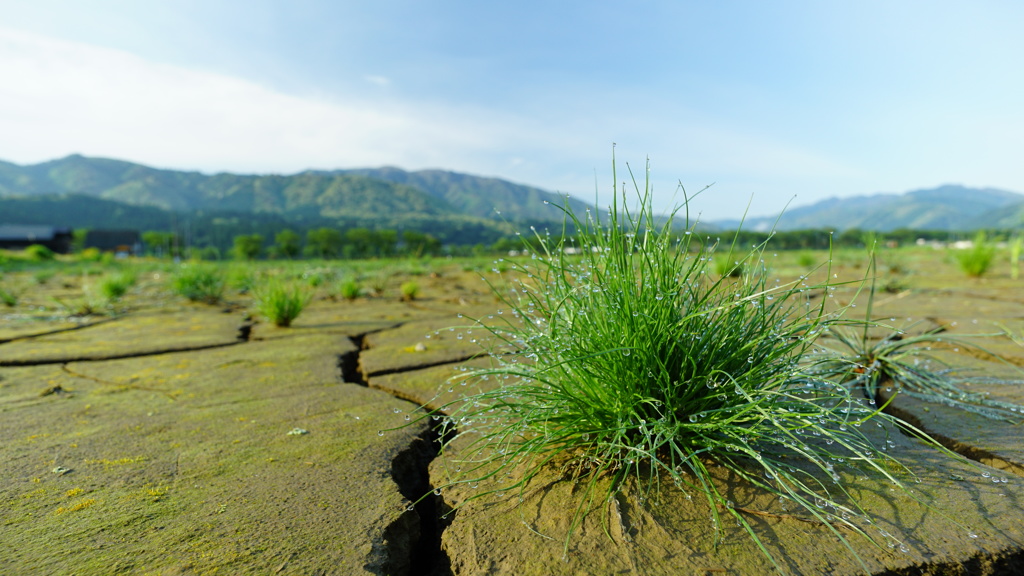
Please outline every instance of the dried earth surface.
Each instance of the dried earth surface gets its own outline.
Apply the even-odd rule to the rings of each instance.
[[[441,407],[461,395],[460,367],[486,365],[467,320],[492,314],[499,306],[476,275],[449,265],[421,278],[422,298],[408,303],[389,296],[343,301],[322,292],[291,328],[277,328],[252,315],[245,295],[218,306],[193,305],[169,295],[156,279],[143,279],[113,316],[69,318],[45,310],[45,289],[0,314],[0,532],[0,573],[9,574],[683,574],[757,574],[771,571],[764,555],[739,528],[727,527],[716,546],[707,505],[668,489],[642,503],[629,491],[585,517],[567,546],[564,539],[583,490],[554,470],[534,480],[523,493],[473,500],[471,486],[450,485],[459,446],[438,457],[428,419],[416,422],[418,405]],[[1018,423],[995,421],[940,405],[897,396],[890,409],[970,459],[959,463],[896,430],[874,429],[870,433],[919,474],[910,496],[869,475],[843,472],[882,530],[904,542],[905,550],[850,536],[861,566],[825,526],[805,519],[722,472],[716,482],[748,516],[769,552],[792,574],[1003,574],[1024,572],[1024,456]],[[1024,337],[1024,289],[1005,274],[969,281],[941,261],[903,279],[903,288],[878,297],[875,313],[910,331],[941,328],[954,334],[1011,332]],[[941,353],[984,374],[1019,380],[1024,348],[1009,337],[991,335],[980,340],[1010,363],[948,349]],[[993,383],[978,389],[1009,402],[1024,402],[1024,387]],[[73,281],[53,282],[52,294],[74,293]],[[864,298],[842,288],[835,298]]]

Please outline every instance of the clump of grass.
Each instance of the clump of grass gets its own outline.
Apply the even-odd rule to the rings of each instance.
[[[43,245],[37,244],[32,244],[25,248],[24,253],[29,260],[40,262],[47,261],[51,261],[55,259],[55,254],[51,249]]]
[[[962,386],[983,383],[1020,384],[1019,382],[967,375],[933,355],[932,348],[972,349],[994,356],[967,338],[944,334],[944,328],[938,328],[915,335],[908,335],[905,330],[894,330],[880,339],[871,338],[869,329],[885,326],[871,319],[875,289],[872,283],[869,295],[865,321],[855,323],[854,328],[837,326],[830,329],[830,336],[838,344],[817,367],[819,376],[851,385],[854,390],[860,390],[873,403],[884,404],[897,394],[904,394],[924,401],[942,404],[982,415],[988,418],[1015,422],[1024,418],[1024,406],[992,399],[987,394],[967,391]]]
[[[173,292],[182,296],[193,302],[201,302],[209,304],[216,304],[222,301],[225,287],[225,280],[223,275],[215,266],[193,265],[182,266],[174,276],[171,283],[171,288]]]
[[[342,297],[343,298],[348,301],[352,301],[358,298],[362,293],[362,288],[359,282],[353,279],[350,279],[343,282],[339,285],[339,292]]]
[[[90,293],[87,293],[80,297],[68,299],[52,298],[58,310],[68,317],[82,317],[103,315],[110,312],[109,302],[103,300]]]
[[[101,284],[98,290],[95,285],[83,284],[81,296],[73,298],[63,299],[55,297],[52,298],[59,310],[69,317],[82,317],[113,314],[116,299],[104,292]]]
[[[0,303],[3,303],[6,307],[11,308],[15,307],[19,301],[20,295],[18,292],[0,286]]]
[[[386,274],[382,272],[379,273],[371,277],[369,283],[371,294],[377,297],[382,297],[386,292],[388,284],[388,279]]]
[[[98,291],[101,297],[111,302],[115,302],[121,299],[131,287],[135,285],[137,281],[136,275],[130,271],[126,271],[103,278],[98,285]]]
[[[324,284],[326,282],[332,279],[333,273],[329,270],[313,269],[315,270],[307,270],[302,273],[302,277],[310,287],[317,288]]]
[[[728,257],[718,257],[714,259],[714,270],[717,275],[721,277],[737,278],[743,275],[743,264]]]
[[[815,259],[814,255],[808,252],[801,252],[797,257],[797,265],[803,268],[808,268],[816,266],[820,263]]]
[[[81,262],[99,262],[102,258],[102,253],[99,249],[94,247],[92,247],[83,249],[78,256],[78,260]]]
[[[961,268],[968,276],[975,277],[981,277],[987,272],[991,265],[995,254],[995,246],[987,241],[986,235],[984,231],[979,231],[974,240],[972,247],[959,252],[957,258]]]
[[[583,220],[566,207],[567,229],[574,229],[580,257],[567,257],[558,242],[538,236],[539,257],[513,265],[521,279],[510,294],[501,291],[504,324],[482,323],[495,342],[495,367],[467,373],[482,390],[441,407],[446,428],[458,433],[444,444],[461,470],[450,482],[481,486],[471,499],[525,489],[546,467],[565,462],[585,491],[573,515],[565,546],[588,512],[611,501],[622,489],[637,489],[643,496],[664,484],[707,502],[717,535],[727,519],[742,527],[777,569],[781,571],[743,511],[734,506],[713,480],[712,467],[725,467],[750,485],[792,504],[825,527],[856,557],[847,537],[855,533],[877,543],[870,512],[863,510],[839,473],[844,465],[904,488],[900,476],[910,472],[861,433],[858,426],[869,419],[898,422],[854,397],[847,387],[809,373],[806,369],[817,334],[840,319],[806,297],[810,290],[827,286],[807,286],[805,275],[788,284],[769,284],[761,260],[764,244],[736,260],[749,269],[736,280],[713,276],[713,246],[701,245],[695,234],[674,235],[671,218],[654,217],[648,186],[636,187],[640,205],[631,212],[617,196],[604,223],[589,213]],[[599,478],[611,478],[608,492],[595,493]],[[899,544],[895,537],[878,530],[884,543]],[[693,231],[686,199],[686,228]],[[507,382],[495,388],[482,382]]]
[[[39,285],[45,285],[55,276],[56,272],[54,270],[50,270],[40,270],[35,272],[32,277],[33,281],[34,282]]]
[[[292,323],[308,305],[312,297],[312,293],[305,289],[296,285],[288,285],[278,281],[270,281],[267,286],[254,290],[255,304],[258,313],[278,327],[289,327]]]
[[[419,297],[421,290],[420,285],[416,282],[411,280],[405,282],[400,285],[400,289],[401,299],[404,301],[413,301]]]

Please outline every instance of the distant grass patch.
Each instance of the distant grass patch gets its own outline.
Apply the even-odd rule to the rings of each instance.
[[[34,244],[25,248],[24,255],[30,260],[40,262],[51,261],[55,259],[55,254],[51,249],[43,245],[38,244]]]
[[[257,288],[254,292],[255,300],[255,307],[259,314],[278,327],[289,327],[292,323],[308,305],[313,295],[309,290],[294,284],[287,284],[273,279],[264,287]]]
[[[17,305],[20,297],[20,293],[13,289],[2,286],[0,286],[0,302],[7,307],[12,308]]]
[[[351,301],[357,299],[362,293],[362,288],[359,282],[353,279],[342,282],[339,286],[339,295],[346,300]]]
[[[97,289],[100,296],[109,301],[114,302],[119,300],[125,296],[130,288],[135,285],[137,281],[137,277],[135,273],[131,271],[124,271],[108,276],[99,282]]]
[[[219,304],[223,299],[225,284],[225,278],[219,269],[210,265],[188,264],[180,267],[171,280],[171,288],[173,292],[186,298],[190,301],[211,304]]]
[[[421,291],[420,285],[416,282],[411,280],[405,282],[400,285],[400,289],[401,299],[405,301],[412,301],[420,297]]]
[[[968,276],[975,277],[981,277],[988,271],[994,258],[996,248],[994,244],[988,242],[986,235],[983,231],[978,233],[974,239],[971,247],[957,253],[957,259],[961,268]]]

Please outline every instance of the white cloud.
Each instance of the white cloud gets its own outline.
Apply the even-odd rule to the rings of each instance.
[[[413,109],[395,104],[305,98],[277,92],[242,79],[152,62],[125,52],[0,29],[0,77],[7,79],[0,86],[0,158],[21,163],[37,162],[74,152],[120,158],[171,167],[260,172],[301,170],[305,168],[395,164],[407,167],[447,165],[465,149],[483,150],[493,147],[476,122],[444,110]]]
[[[390,165],[411,169],[434,167],[495,176],[593,199],[595,170],[603,196],[612,141],[619,141],[619,158],[638,167],[646,156],[652,157],[659,195],[667,205],[679,178],[692,188],[719,181],[713,201],[730,214],[752,191],[735,187],[736,182],[764,184],[764,189],[784,188],[783,182],[846,178],[856,171],[842,163],[773,136],[730,128],[697,110],[680,111],[677,106],[654,101],[639,112],[625,115],[600,94],[583,89],[563,93],[540,85],[529,105],[543,113],[522,113],[459,101],[437,103],[388,97],[365,100],[335,97],[310,97],[283,93],[244,79],[150,61],[130,53],[0,28],[0,149],[0,159],[31,164],[73,153],[124,159],[169,168],[260,173],[289,173],[306,169]],[[385,76],[366,76],[364,81],[386,88],[392,81]]]

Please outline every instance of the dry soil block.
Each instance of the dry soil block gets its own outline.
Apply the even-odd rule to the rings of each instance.
[[[574,510],[586,496],[585,486],[560,478],[553,471],[533,480],[525,492],[466,502],[467,497],[488,487],[459,485],[448,488],[442,493],[448,505],[459,507],[443,536],[443,549],[456,575],[640,574],[653,575],[706,574],[771,574],[770,563],[746,533],[728,518],[717,547],[708,504],[696,494],[688,500],[667,481],[663,489],[641,504],[633,492],[615,499],[588,514],[565,545]],[[807,516],[792,507],[783,511],[777,499],[762,494],[720,469],[715,471],[717,484],[744,514],[771,555],[788,574],[1011,574],[1024,569],[1021,547],[1024,537],[1024,516],[1020,511],[1024,490],[1015,476],[997,484],[982,475],[993,470],[953,461],[930,448],[890,430],[894,454],[919,474],[920,484],[907,477],[913,496],[894,489],[888,481],[858,472],[842,472],[853,493],[878,522],[868,530],[880,547],[849,531],[843,532],[863,563],[862,567],[829,529],[819,522],[794,519]],[[441,457],[432,465],[433,485],[443,485],[450,479],[454,461]],[[894,541],[891,549],[879,530],[895,535],[907,549],[903,552]],[[608,487],[603,481],[596,486],[597,494]],[[875,434],[883,446],[884,436]]]
[[[338,356],[354,349],[347,338],[330,335],[308,335],[194,352],[60,366],[0,368],[0,465],[4,472],[0,477],[0,574],[106,574],[124,572],[162,574],[398,574],[408,567],[409,549],[420,528],[392,476],[392,467],[423,431],[414,426],[378,435],[377,430],[394,425],[409,404],[382,392],[339,381]]]
[[[119,358],[159,353],[199,349],[238,343],[243,322],[239,315],[224,313],[218,310],[203,308],[187,309],[164,313],[139,313],[92,325],[78,330],[66,331],[34,338],[18,340],[0,345],[0,366],[10,366]]]

